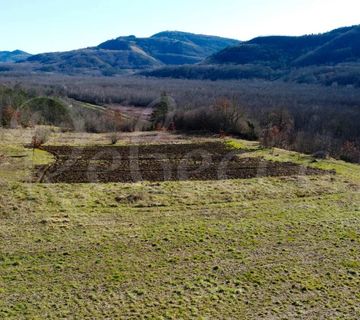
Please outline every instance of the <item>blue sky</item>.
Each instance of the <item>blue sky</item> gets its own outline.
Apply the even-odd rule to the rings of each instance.
[[[96,45],[106,40],[123,35],[149,36],[160,31],[171,30],[176,30],[223,36],[243,40],[247,40],[260,35],[297,35],[324,32],[342,26],[360,24],[360,0],[267,0],[115,0],[0,0],[0,51],[20,49],[33,53],[68,50]]]

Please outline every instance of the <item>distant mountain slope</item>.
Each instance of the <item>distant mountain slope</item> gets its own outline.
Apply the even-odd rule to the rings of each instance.
[[[0,51],[0,61],[1,63],[16,62],[27,59],[28,58],[31,56],[30,54],[20,50],[17,50],[13,51]]]
[[[138,69],[151,68],[162,64],[152,57],[138,50],[130,48],[126,50],[119,51],[115,50],[106,50],[95,48],[89,48],[65,52],[40,54],[30,57],[26,62],[36,63],[36,70],[46,72],[57,72],[69,74],[76,73],[81,73],[85,74],[92,73],[112,74],[119,73],[124,69]]]
[[[175,31],[169,31],[156,34],[149,38],[137,38],[133,36],[127,37],[121,37],[106,42],[99,45],[98,48],[109,50],[128,50],[129,47],[138,48],[166,65],[177,65],[197,63],[214,53],[227,47],[239,44],[240,42],[236,40],[212,36],[200,35]]]
[[[354,62],[360,62],[360,26],[357,26],[343,33],[338,35],[323,45],[309,52],[295,60],[294,64],[298,66],[320,65],[329,64],[345,63]]]
[[[209,79],[213,80],[228,79],[256,79],[292,81],[304,83],[315,83],[329,85],[349,85],[360,87],[360,25],[340,28],[326,33],[300,36],[274,36],[258,37],[246,42],[212,36],[201,35],[176,31],[167,31],[156,34],[148,38],[138,38],[134,36],[121,37],[104,42],[95,47],[66,52],[48,53],[32,56],[24,61],[20,58],[25,53],[18,51],[10,53],[18,58],[11,57],[16,63],[9,62],[0,64],[0,73],[28,74],[30,72],[48,72],[75,75],[114,75],[134,73],[147,76],[192,79]],[[3,55],[9,60],[9,52]]]
[[[239,41],[212,36],[199,35],[174,31],[175,32],[163,32],[155,35],[149,38],[136,38],[135,36],[121,37],[111,40],[105,42],[96,47],[65,52],[49,53],[35,55],[26,60],[34,64],[35,71],[69,73],[97,73],[109,75],[116,74],[129,70],[148,69],[166,65],[173,65],[194,64],[200,62],[208,56],[228,46],[241,43]]]
[[[250,41],[242,43],[237,46],[227,48],[211,56],[205,60],[204,64],[258,64],[269,66],[276,68],[285,67],[309,65],[319,65],[334,64],[344,62],[351,62],[358,61],[360,57],[360,26],[354,26],[352,27],[340,28],[324,34],[295,37],[278,36],[262,37],[256,38]]]
[[[209,79],[213,80],[226,79],[257,79],[294,81],[305,83],[316,83],[328,85],[347,85],[360,86],[360,25],[356,26],[340,28],[323,34],[307,35],[298,37],[284,36],[277,36],[259,37],[232,47],[228,47],[212,55],[199,64],[176,67],[172,66],[166,66],[149,71],[145,71],[140,74],[155,77],[165,77],[195,79]]]

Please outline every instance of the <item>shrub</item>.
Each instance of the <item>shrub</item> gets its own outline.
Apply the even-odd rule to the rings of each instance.
[[[12,107],[11,106],[7,106],[2,109],[1,118],[1,124],[6,127],[15,128],[19,125],[21,116],[20,112],[16,110]]]
[[[274,110],[267,114],[265,121],[265,128],[262,133],[260,140],[261,144],[265,147],[274,147],[289,148],[293,144],[294,138],[293,132],[294,130],[294,121],[287,109],[283,109],[281,110]]]
[[[49,140],[51,133],[51,132],[49,129],[45,128],[37,128],[32,138],[32,142],[31,145],[35,150],[35,148],[39,148]]]
[[[360,162],[360,150],[359,146],[356,145],[356,143],[350,141],[346,141],[343,145],[341,149],[341,153],[340,158],[345,161],[351,162],[358,163]]]
[[[112,133],[109,137],[111,144],[114,145],[119,141],[119,137],[120,138],[118,133],[114,132],[115,133]]]

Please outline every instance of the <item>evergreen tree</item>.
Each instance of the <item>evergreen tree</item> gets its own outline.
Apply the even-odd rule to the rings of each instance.
[[[151,121],[153,125],[153,128],[161,128],[166,127],[167,118],[171,108],[169,98],[165,92],[161,95],[160,101],[154,106],[154,108],[151,117]]]

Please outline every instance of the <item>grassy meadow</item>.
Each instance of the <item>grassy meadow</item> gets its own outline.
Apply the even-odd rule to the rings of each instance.
[[[24,145],[31,140],[31,130],[2,130],[0,136],[0,319],[312,319],[360,319],[360,166],[330,159],[318,160],[298,153],[276,149],[260,149],[257,143],[228,139],[227,145],[247,151],[240,156],[259,157],[274,161],[288,161],[324,169],[337,171],[335,175],[272,177],[239,180],[151,182],[98,184],[49,184],[31,183],[30,179],[34,165],[50,163],[55,160],[51,155],[39,150],[24,149]],[[47,144],[108,145],[107,135],[99,134],[55,133]],[[174,136],[161,133],[154,141],[195,141],[216,139]],[[124,133],[117,144],[146,141],[146,138]]]

